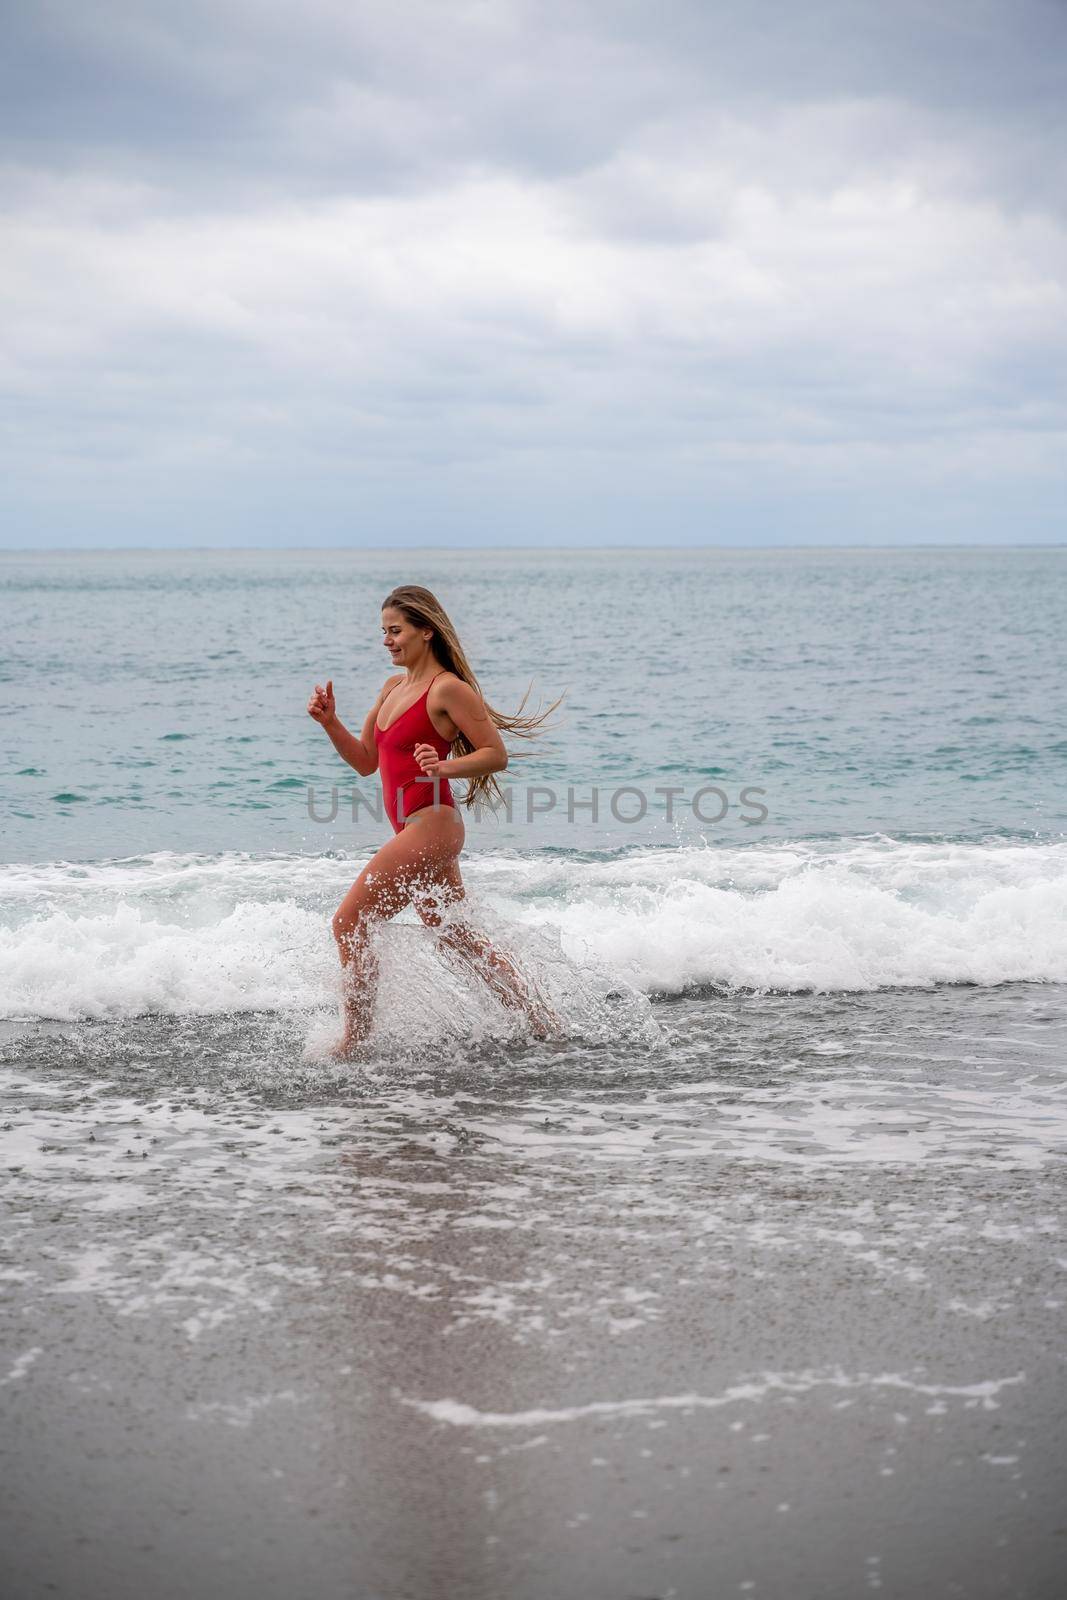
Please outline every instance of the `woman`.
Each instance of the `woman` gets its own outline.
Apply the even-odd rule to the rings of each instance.
[[[371,945],[371,926],[412,902],[423,923],[437,931],[438,940],[488,983],[506,1006],[525,1010],[540,1037],[559,1023],[534,996],[514,965],[460,920],[443,918],[443,908],[465,897],[458,861],[466,833],[448,780],[467,778],[466,806],[491,793],[503,798],[494,774],[507,768],[508,758],[499,729],[528,739],[560,701],[537,717],[503,716],[486,704],[449,618],[430,590],[411,584],[393,590],[382,607],[383,642],[397,671],[386,680],[357,738],[336,716],[332,680],[316,688],[306,709],[323,726],[341,757],[363,777],[381,769],[384,800],[395,834],[369,861],[338,908],[332,923],[342,965],[345,1032],[332,1054],[346,1057],[371,1031],[378,965]]]

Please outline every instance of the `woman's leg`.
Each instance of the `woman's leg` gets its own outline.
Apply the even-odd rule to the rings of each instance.
[[[433,884],[455,862],[453,829],[432,827],[407,827],[382,846],[360,874],[333,916],[332,927],[342,966],[343,1006],[343,1035],[333,1053],[344,1056],[371,1031],[379,965],[370,943],[374,923],[392,917],[411,900],[416,887]]]
[[[467,923],[451,917],[442,927],[444,908],[465,898],[465,892],[457,861],[453,861],[434,884],[421,888],[413,897],[416,910],[424,924],[436,932],[438,943],[460,958],[464,965],[486,983],[506,1007],[527,1012],[536,1033],[546,1034],[560,1023],[530,992],[530,986],[513,963]]]

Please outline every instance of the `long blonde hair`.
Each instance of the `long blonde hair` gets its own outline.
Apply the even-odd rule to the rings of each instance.
[[[522,712],[532,689],[531,682],[515,715],[507,715],[492,708],[485,700],[476,677],[466,657],[453,624],[438,600],[428,589],[417,585],[403,585],[394,589],[383,603],[382,609],[389,607],[396,609],[414,626],[433,628],[434,634],[430,648],[443,668],[452,672],[473,688],[482,700],[489,718],[497,728],[521,739],[533,739],[549,716],[562,703],[563,694],[542,712],[524,716]],[[504,797],[495,775],[490,773],[468,779],[464,803],[468,808],[491,795],[502,802]],[[471,752],[476,748],[461,731],[452,743],[450,753],[455,758]]]

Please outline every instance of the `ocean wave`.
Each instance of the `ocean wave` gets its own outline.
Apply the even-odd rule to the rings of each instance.
[[[696,989],[844,992],[953,983],[1067,982],[1067,843],[918,843],[881,838],[731,847],[641,849],[600,857],[583,854],[474,854],[463,862],[471,919],[487,918],[538,958],[551,950],[575,972],[590,971],[648,995],[675,995]],[[337,971],[328,918],[363,862],[356,857],[230,853],[211,855],[163,853],[97,862],[0,866],[0,1017],[8,1020],[117,1018],[154,1013],[186,1015],[311,1009],[330,999]],[[405,911],[388,936],[411,952],[426,942],[422,927]]]

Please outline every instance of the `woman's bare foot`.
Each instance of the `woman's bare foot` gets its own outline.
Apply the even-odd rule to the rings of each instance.
[[[510,981],[501,982],[499,973],[490,980],[490,986],[506,1008],[523,1012],[527,1019],[531,1032],[535,1038],[542,1040],[561,1036],[563,1031],[562,1020],[536,993],[531,994],[531,985],[508,962],[508,974]]]
[[[544,1040],[563,1037],[563,1021],[550,1006],[539,1000],[528,1004],[527,1008],[531,1031],[536,1040]]]
[[[343,1032],[341,1038],[327,1050],[328,1056],[336,1060],[347,1060],[352,1058],[366,1039],[370,1030],[368,1021],[361,1013],[359,1007],[348,1002],[344,1007],[342,1013]]]

